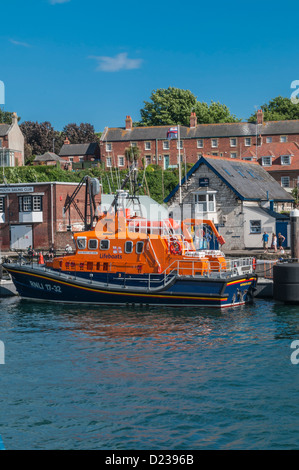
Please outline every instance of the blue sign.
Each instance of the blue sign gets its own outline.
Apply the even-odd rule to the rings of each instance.
[[[199,186],[202,187],[208,187],[209,185],[209,178],[199,178]]]

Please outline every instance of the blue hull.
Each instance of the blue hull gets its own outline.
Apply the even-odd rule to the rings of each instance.
[[[53,302],[114,305],[125,305],[138,304],[172,306],[195,306],[224,307],[240,305],[250,301],[256,284],[257,275],[236,276],[224,279],[215,279],[211,278],[174,276],[167,284],[163,284],[164,275],[157,275],[154,279],[154,289],[147,286],[147,278],[142,274],[138,280],[138,274],[132,278],[124,278],[121,273],[117,273],[105,279],[89,279],[68,273],[62,273],[47,269],[31,266],[6,264],[5,268],[11,275],[17,290],[20,296],[27,299]]]

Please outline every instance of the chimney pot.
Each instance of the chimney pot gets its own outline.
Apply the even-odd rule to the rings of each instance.
[[[69,145],[70,143],[69,139],[68,138],[67,136],[64,141],[65,146],[66,145]]]
[[[125,120],[126,126],[126,130],[131,130],[133,126],[132,125],[132,119],[131,117],[127,115],[126,118],[126,122]]]
[[[190,119],[190,128],[195,128],[197,125],[197,117],[195,112],[191,112]]]
[[[263,113],[262,109],[259,109],[257,112],[257,124],[263,124]]]

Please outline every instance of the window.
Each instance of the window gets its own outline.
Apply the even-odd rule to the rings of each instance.
[[[272,164],[272,157],[270,156],[263,156],[262,159],[262,166],[271,166]]]
[[[145,156],[146,166],[147,166],[151,164],[151,155],[147,155]]]
[[[218,147],[218,139],[212,139],[211,142],[211,147],[214,148]]]
[[[167,141],[163,141],[163,150],[169,150],[170,146],[168,139]]]
[[[183,149],[183,142],[181,139],[178,143],[177,141],[177,149],[180,149],[178,148]]]
[[[145,150],[151,150],[151,142],[145,142]]]
[[[215,212],[216,202],[215,197],[215,193],[206,193],[202,194],[194,194],[194,200],[196,207],[196,211],[199,212]]]
[[[112,158],[110,157],[106,157],[106,166],[108,167],[112,167]]]
[[[250,233],[253,234],[260,234],[261,232],[261,220],[250,220]]]
[[[218,152],[212,152],[213,157],[214,156],[218,156]]]
[[[125,253],[129,254],[133,252],[133,242],[131,241],[126,241],[125,246]]]
[[[245,146],[251,146],[251,138],[249,137],[250,138],[245,138]]]
[[[110,246],[110,240],[104,239],[105,240],[101,240],[100,243],[100,249],[103,250],[108,250]]]
[[[118,165],[119,167],[123,167],[125,163],[125,161],[124,156],[118,156]]]
[[[237,145],[237,139],[235,138],[231,138],[230,141],[230,146],[232,147],[236,147]]]
[[[106,143],[106,151],[108,152],[112,151],[112,143]]]
[[[132,142],[131,145],[131,147],[137,147],[137,143],[136,142]]]
[[[230,157],[235,159],[236,157],[237,159],[237,153],[235,152],[231,152]]]
[[[280,136],[280,142],[285,143],[283,142],[287,142],[287,136]]]
[[[142,241],[138,241],[136,244],[136,253],[138,254],[142,254],[143,250],[144,244]]]
[[[197,139],[197,148],[203,148],[204,144],[203,146],[203,139],[199,139],[198,141]]]
[[[96,239],[90,239],[88,242],[88,249],[93,250],[98,248],[98,240]]]
[[[281,155],[281,165],[290,165],[291,163],[291,156],[289,155]]]
[[[285,177],[281,177],[281,186],[285,188],[289,188],[290,186],[290,177],[288,176],[283,176]]]
[[[78,249],[84,250],[86,247],[86,237],[78,237],[77,240],[77,245]]]
[[[272,137],[270,136],[268,137],[266,137],[266,143],[272,143]]]
[[[42,210],[42,196],[19,196],[19,212],[41,212]]]
[[[5,210],[4,202],[4,198],[2,197],[0,197],[0,212],[4,212]]]

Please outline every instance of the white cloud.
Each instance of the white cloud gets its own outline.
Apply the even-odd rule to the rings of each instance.
[[[142,63],[142,59],[129,59],[127,53],[120,53],[114,57],[100,56],[91,56],[90,58],[97,60],[98,62],[97,70],[107,72],[116,72],[122,70],[127,70],[136,69],[140,68]]]
[[[27,47],[31,47],[28,43],[19,41],[12,39],[8,40],[13,44],[18,46]]]
[[[66,3],[72,1],[70,0],[48,0],[51,2],[49,3],[53,5],[57,4],[61,4]]]

